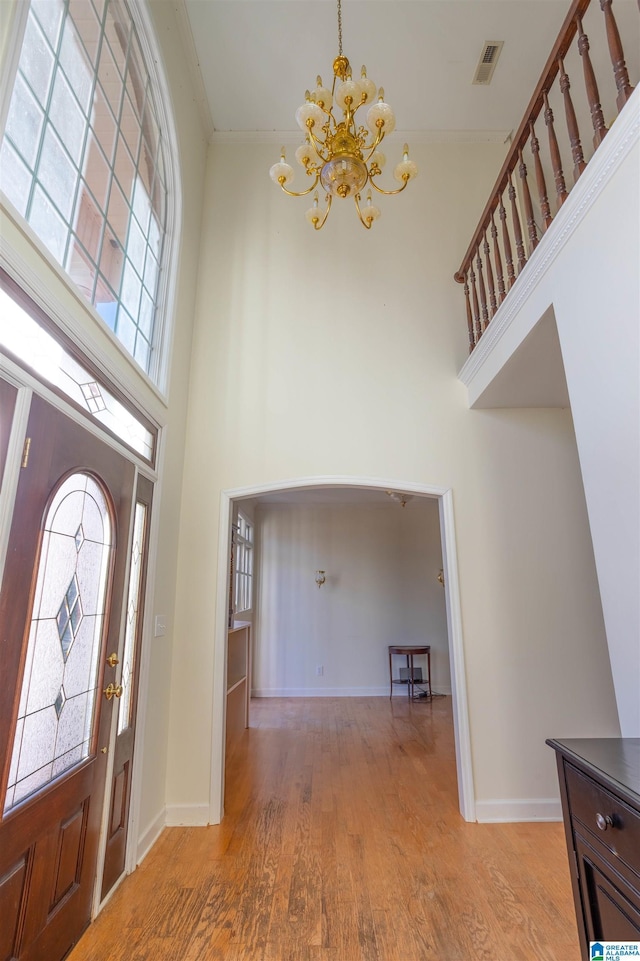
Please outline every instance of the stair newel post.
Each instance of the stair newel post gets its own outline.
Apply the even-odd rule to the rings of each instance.
[[[482,331],[486,329],[489,319],[485,285],[483,271],[483,265],[480,253],[480,241],[477,250],[477,256],[476,260],[479,296],[482,325]]]
[[[474,326],[470,298],[470,292],[468,280],[468,270],[464,275],[464,290],[466,306],[466,312],[469,340],[469,352],[471,353],[475,346]]]
[[[483,249],[485,257],[486,270],[487,274],[487,283],[489,295],[489,304],[490,318],[493,317],[497,310],[497,303],[493,271],[491,260],[490,248],[485,227],[483,238]]]
[[[607,39],[618,95],[616,101],[617,106],[620,111],[633,93],[634,87],[630,84],[628,72],[624,58],[624,53],[617,25],[612,8],[612,0],[600,0],[600,6],[604,14],[605,20]]]
[[[595,149],[602,143],[607,132],[600,100],[597,83],[589,52],[590,48],[588,38],[583,29],[581,18],[576,18],[578,33],[578,49],[582,59],[585,84],[594,132],[593,143]]]
[[[512,183],[511,174],[509,174],[509,181],[508,194],[511,204],[511,211],[518,264],[518,273],[522,270],[525,265],[526,261],[523,238],[517,203],[516,191]]]
[[[560,78],[559,83],[564,100],[566,118],[574,164],[574,181],[576,183],[586,166],[584,159],[577,120],[570,92],[570,83],[569,78],[564,68],[563,58],[559,58],[558,61]]]
[[[480,318],[480,311],[476,283],[476,277],[473,268],[473,263],[471,260],[469,267],[469,275],[472,298],[472,304],[475,338],[475,343],[477,344],[482,334],[482,330]]]
[[[493,247],[494,261],[496,268],[496,273],[498,296],[498,302],[501,304],[504,300],[506,294],[501,255],[498,240],[498,232],[494,220],[494,215],[492,211],[490,221],[491,225],[490,229],[493,242]]]
[[[533,121],[530,122],[531,144],[531,148],[534,159],[534,165],[536,176],[536,180],[541,212],[543,220],[544,230],[548,229],[552,219],[548,197],[546,183],[540,157],[540,146],[538,138],[536,136]]]
[[[550,151],[559,207],[563,204],[567,197],[567,193],[559,147],[554,126],[554,117],[553,112],[548,102],[548,96],[546,91],[544,91],[544,117],[548,132]]]
[[[502,223],[502,234],[507,274],[507,289],[510,290],[515,281],[515,273],[509,231],[507,223],[507,217],[502,195],[500,196],[499,216]]]
[[[530,245],[530,253],[537,247],[538,239],[531,196],[528,181],[526,164],[524,163],[522,149],[521,147],[518,152],[519,162],[519,176],[522,183],[523,197],[528,234]]]

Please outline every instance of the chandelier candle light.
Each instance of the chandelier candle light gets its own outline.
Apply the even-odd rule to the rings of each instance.
[[[394,112],[384,99],[384,91],[380,87],[376,103],[376,85],[366,76],[366,67],[362,67],[360,80],[354,80],[349,62],[342,52],[341,0],[337,0],[338,26],[338,55],[333,64],[333,82],[331,90],[325,88],[318,75],[316,89],[305,94],[305,103],[296,110],[296,120],[307,139],[295,152],[296,159],[314,181],[305,191],[297,192],[287,189],[294,177],[294,170],[286,161],[283,146],[280,161],[270,168],[270,177],[289,196],[299,197],[308,195],[320,184],[325,191],[326,205],[323,209],[319,207],[317,190],[314,195],[312,207],[306,212],[306,220],[317,230],[321,229],[328,216],[333,197],[353,197],[360,221],[369,230],[381,212],[372,202],[372,191],[368,190],[365,203],[361,207],[361,192],[368,183],[379,193],[389,196],[402,192],[419,171],[409,156],[408,144],[403,145],[403,159],[395,166],[394,177],[401,186],[393,190],[384,190],[375,182],[385,163],[385,157],[378,148],[387,134],[392,132],[395,126]],[[356,126],[356,111],[367,104],[366,126]],[[343,120],[336,119],[333,112],[336,105],[342,110]]]

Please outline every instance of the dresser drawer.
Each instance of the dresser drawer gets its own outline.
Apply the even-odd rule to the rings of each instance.
[[[614,795],[568,764],[564,764],[571,817],[580,821],[606,848],[625,862],[636,874],[640,875],[640,814]]]

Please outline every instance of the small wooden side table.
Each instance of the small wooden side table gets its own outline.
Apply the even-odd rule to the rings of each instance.
[[[394,680],[392,670],[392,655],[404,655],[407,659],[407,666],[409,670],[409,677],[407,683],[408,696],[410,699],[414,697],[414,667],[413,662],[414,656],[426,655],[427,661],[427,684],[428,692],[427,696],[431,699],[432,695],[430,665],[430,645],[419,646],[411,645],[389,645],[388,649],[389,655],[390,689],[390,698],[392,697]]]

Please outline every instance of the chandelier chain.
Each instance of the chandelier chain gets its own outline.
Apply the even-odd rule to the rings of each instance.
[[[341,4],[341,0],[337,0],[337,8],[338,30],[338,53],[341,58],[343,53],[342,40],[342,23]]]

